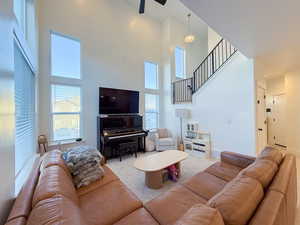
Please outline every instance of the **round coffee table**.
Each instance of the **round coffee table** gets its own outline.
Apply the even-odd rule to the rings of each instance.
[[[135,168],[144,172],[145,172],[145,182],[148,187],[154,189],[158,189],[162,187],[163,185],[163,170],[172,165],[175,165],[178,170],[179,176],[180,178],[181,171],[180,166],[180,162],[184,160],[188,157],[188,153],[176,150],[169,150],[162,152],[158,153],[138,159],[135,161],[134,166]]]

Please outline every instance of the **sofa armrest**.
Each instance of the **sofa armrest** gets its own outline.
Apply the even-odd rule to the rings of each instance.
[[[221,153],[221,162],[227,163],[241,168],[245,168],[249,166],[251,164],[256,160],[256,158],[251,156],[241,154],[232,152],[228,152],[226,151]]]

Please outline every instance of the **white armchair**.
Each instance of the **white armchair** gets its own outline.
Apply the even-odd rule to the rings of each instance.
[[[158,129],[155,135],[155,140],[156,150],[159,151],[172,150],[176,150],[177,148],[176,142],[172,136],[172,134],[166,129]]]

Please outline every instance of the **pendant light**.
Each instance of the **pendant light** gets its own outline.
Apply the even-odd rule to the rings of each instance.
[[[191,33],[190,22],[191,14],[189,14],[187,15],[188,19],[188,34],[185,36],[184,41],[184,42],[189,44],[195,41],[195,36]]]

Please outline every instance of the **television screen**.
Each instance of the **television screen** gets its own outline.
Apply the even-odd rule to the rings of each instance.
[[[106,88],[101,88],[100,86],[99,91],[99,114],[134,114],[139,113],[139,92],[137,91],[133,91],[116,89]]]

